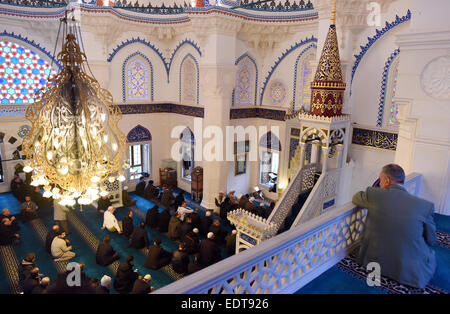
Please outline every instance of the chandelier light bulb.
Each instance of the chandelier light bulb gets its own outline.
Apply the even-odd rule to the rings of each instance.
[[[100,192],[100,196],[107,196],[110,194],[108,192],[103,190],[103,191]]]
[[[113,177],[109,177],[108,180],[110,183],[114,183],[116,180],[117,179]]]
[[[118,180],[118,181],[122,182],[126,180],[125,176],[123,174],[121,175],[117,178]]]
[[[51,191],[46,191],[43,193],[43,197],[48,198],[52,197],[53,195]]]
[[[23,170],[25,173],[29,173],[33,171],[33,168],[28,165],[25,165],[23,169]]]
[[[96,176],[92,177],[90,180],[92,181],[90,182],[97,183],[100,181],[100,177]]]

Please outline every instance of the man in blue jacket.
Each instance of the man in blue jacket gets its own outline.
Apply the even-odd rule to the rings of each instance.
[[[372,187],[367,188],[365,192],[361,191],[353,195],[353,203],[359,207],[366,208],[368,212],[361,240],[358,262],[365,266],[372,261],[380,264],[382,275],[393,279],[403,284],[418,288],[424,288],[432,277],[436,268],[435,254],[432,246],[436,241],[436,230],[433,218],[434,207],[432,203],[409,194],[403,186],[405,179],[405,172],[399,165],[390,164],[383,167],[379,176],[380,182],[380,188]]]

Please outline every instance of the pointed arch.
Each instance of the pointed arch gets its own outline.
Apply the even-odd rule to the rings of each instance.
[[[143,101],[147,100],[154,101],[153,72],[153,66],[150,60],[141,52],[137,51],[127,57],[124,61],[122,67],[122,98],[123,102],[132,101]]]
[[[128,134],[127,135],[127,139],[129,143],[141,142],[146,141],[151,141],[152,139],[151,132],[146,128],[141,125],[137,125],[137,126],[130,130]]]
[[[18,36],[12,36],[5,32],[0,34],[0,104],[5,105],[26,105],[34,103],[35,94],[46,87],[48,81],[56,75],[56,71],[52,67],[47,58],[42,57],[48,53],[33,42],[27,41],[23,38]],[[13,37],[10,41],[8,35]]]
[[[276,134],[275,134],[270,131],[269,131],[263,135],[260,139],[259,143],[260,147],[280,151],[282,150],[281,146],[280,141]]]
[[[188,53],[182,60],[180,65],[179,78],[179,102],[182,103],[192,104],[195,103],[199,106],[199,66],[197,61],[192,54]],[[192,78],[196,78],[193,80]]]
[[[297,100],[296,98],[298,97],[298,104],[302,103],[309,102],[308,95],[311,96],[311,91],[309,82],[313,80],[312,79],[314,74],[308,63],[314,58],[317,50],[317,46],[315,43],[310,45],[301,52],[296,59],[294,71],[293,89],[292,110],[295,111]],[[302,89],[299,88],[302,87]]]
[[[252,56],[246,53],[241,56],[235,61],[235,65],[238,66],[236,77],[236,86],[234,90],[233,101],[234,104],[243,105],[256,105],[257,101],[258,75],[258,68],[255,60]]]
[[[398,72],[400,49],[396,49],[390,56],[386,62],[383,73],[382,80],[380,98],[377,121],[377,126],[380,127],[384,125],[388,126],[392,126],[398,124],[398,122],[396,119],[396,113],[394,100],[396,88],[396,84]],[[387,108],[390,111],[386,111]]]

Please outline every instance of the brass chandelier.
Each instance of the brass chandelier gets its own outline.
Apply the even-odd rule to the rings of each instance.
[[[102,183],[107,180],[112,183],[125,180],[122,168],[126,169],[128,165],[124,161],[127,148],[126,138],[118,127],[118,122],[121,118],[121,112],[118,106],[113,103],[112,95],[105,89],[101,88],[97,81],[86,73],[87,58],[77,42],[76,32],[68,31],[60,53],[56,56],[62,67],[58,74],[49,82],[45,89],[27,109],[26,118],[32,123],[32,128],[23,141],[23,150],[26,156],[24,172],[33,172],[31,185],[36,186],[44,186],[44,196],[59,199],[59,204],[73,206],[77,202],[81,205],[88,204],[109,193]],[[61,20],[67,24],[67,17]]]

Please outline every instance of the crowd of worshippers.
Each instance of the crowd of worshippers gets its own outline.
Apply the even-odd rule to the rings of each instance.
[[[111,276],[103,275],[101,279],[88,277],[85,272],[85,267],[84,263],[76,263],[79,281],[77,284],[69,285],[68,282],[74,278],[73,272],[75,268],[59,274],[54,281],[40,273],[40,269],[36,265],[36,257],[35,253],[28,253],[18,266],[18,276],[20,288],[23,294],[109,294],[112,286],[116,289],[126,289],[127,293],[132,294],[147,294],[155,289],[150,283],[151,279],[151,275],[139,276],[137,271],[133,266],[134,256],[128,256],[124,262],[120,264],[114,282]]]
[[[220,208],[220,216],[224,221],[228,221],[227,216],[228,213],[238,208],[242,208],[249,212],[259,216],[267,219],[270,215],[275,206],[275,202],[271,202],[269,206],[266,206],[262,201],[257,204],[255,197],[248,194],[242,195],[235,195],[235,191],[231,190],[226,196],[221,190],[218,196],[219,197],[215,198],[215,203],[218,208]]]
[[[122,221],[118,221],[114,214],[115,210],[107,196],[98,200],[97,209],[103,216],[102,229],[121,234],[128,238],[128,246],[137,249],[147,248],[146,268],[156,270],[170,264],[175,272],[181,275],[190,274],[221,260],[221,245],[225,245],[227,252],[231,255],[235,253],[236,229],[228,235],[222,227],[219,219],[213,219],[212,211],[206,211],[204,218],[200,217],[198,211],[187,207],[183,192],[174,197],[172,188],[164,186],[161,192],[151,182],[140,191],[142,184],[137,187],[139,193],[152,191],[151,197],[160,200],[164,209],[160,214],[157,205],[148,210],[145,219],[136,227],[133,223],[133,213],[130,209]],[[109,293],[111,285],[121,294],[139,294],[152,292],[150,283],[151,275],[140,277],[136,269],[133,269],[133,256],[129,256],[119,265],[114,281],[106,275],[101,278],[88,278],[84,272],[84,264],[79,264],[82,271],[81,287],[69,287],[65,282],[70,272],[62,273],[53,281],[39,273],[39,268],[35,266],[36,258],[35,253],[29,253],[20,264],[18,269],[20,286],[24,294],[37,293]],[[21,202],[20,212],[21,220],[25,223],[38,218],[38,208],[53,206],[55,224],[45,237],[45,249],[55,262],[71,260],[77,256],[67,237],[70,233],[67,218],[69,207],[61,205],[55,200],[47,199],[42,196],[39,187],[31,187],[16,175],[11,184],[14,196]],[[20,226],[7,208],[1,215],[0,241],[2,245],[18,244]],[[121,258],[110,243],[111,236],[107,234],[97,248],[96,263],[102,266],[108,266]],[[145,227],[157,229],[160,233],[166,233],[171,240],[178,241],[178,249],[173,252],[166,251],[161,245],[162,241],[157,237],[150,243]],[[128,195],[127,188],[123,189],[124,205],[131,206],[135,204]]]

